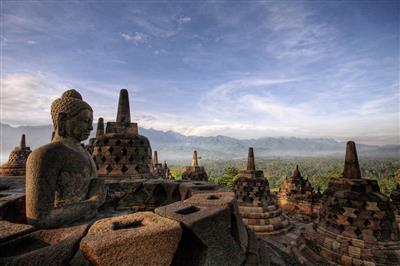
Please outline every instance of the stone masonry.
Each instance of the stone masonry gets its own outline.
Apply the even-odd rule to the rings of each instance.
[[[129,179],[153,178],[151,171],[151,148],[149,140],[145,136],[139,135],[137,123],[131,123],[130,109],[129,102],[128,91],[123,88],[120,93],[117,116],[116,122],[107,122],[105,133],[103,119],[99,120],[96,138],[91,140],[88,149],[92,154],[92,156],[97,166],[99,177],[106,178]]]
[[[299,170],[298,165],[296,165],[296,168],[291,176],[286,177],[283,183],[280,188],[278,195],[278,202],[281,208],[289,215],[294,218],[297,218],[301,220],[307,221],[313,218],[317,217],[320,209],[320,203],[321,193],[315,193],[313,188],[308,180],[308,179],[303,178]]]
[[[288,219],[282,215],[282,211],[279,207],[275,198],[271,195],[268,180],[265,179],[263,175],[263,171],[255,169],[255,165],[253,148],[249,148],[247,165],[247,169],[240,171],[234,185],[234,192],[239,205],[239,210],[245,224],[247,224],[257,234],[276,234],[286,232],[289,230],[290,226]]]
[[[292,250],[302,263],[308,265],[337,265],[400,265],[400,236],[390,199],[381,193],[376,180],[362,179],[356,149],[355,142],[349,141],[347,145],[343,177],[331,179],[325,194],[326,198],[321,208],[319,221],[308,226],[301,234]]]
[[[170,179],[170,174],[169,169],[165,161],[164,160],[164,164],[159,163],[158,159],[158,155],[157,151],[155,151],[153,152],[152,165],[152,172],[154,176],[166,179]]]
[[[208,176],[203,166],[199,166],[198,162],[197,151],[195,151],[197,150],[193,151],[192,160],[192,165],[187,167],[182,175],[182,179],[184,180],[203,181],[208,181]]]
[[[8,162],[0,166],[0,176],[25,176],[25,171],[26,161],[31,151],[30,147],[26,146],[25,138],[25,134],[24,133],[21,137],[20,146],[15,147],[13,151],[11,152],[9,157]]]

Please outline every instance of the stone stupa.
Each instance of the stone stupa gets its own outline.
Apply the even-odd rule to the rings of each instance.
[[[277,196],[280,207],[286,212],[293,217],[297,217],[302,220],[308,220],[317,216],[319,212],[320,208],[320,203],[321,193],[315,193],[313,188],[310,182],[302,176],[299,170],[298,165],[297,165],[291,176],[287,176],[284,180],[280,188],[279,192]]]
[[[305,228],[297,240],[296,245],[291,249],[301,262],[308,265],[400,265],[400,236],[390,199],[381,193],[377,180],[362,179],[358,160],[355,143],[350,140],[347,144],[343,178],[332,178],[324,195],[325,200],[321,208],[319,220]]]
[[[165,175],[165,178],[168,179],[173,179],[173,177],[168,166],[166,161],[164,161],[163,167]]]
[[[272,234],[277,234],[287,232],[290,228],[290,224],[287,218],[282,215],[282,211],[279,206],[275,198],[271,195],[268,181],[264,176],[262,170],[256,170],[255,165],[253,148],[250,147],[248,154],[247,169],[240,171],[234,183],[234,191],[239,206],[239,210],[245,224],[246,224],[257,234],[263,235]]]
[[[137,123],[132,123],[131,120],[128,91],[123,88],[120,92],[116,122],[107,122],[105,132],[104,129],[104,123],[102,117],[99,121],[95,139],[90,140],[88,149],[97,165],[99,177],[108,178],[131,179],[153,178],[151,171],[151,154],[152,152],[149,140],[138,133],[138,127]]]
[[[153,152],[152,165],[152,172],[154,176],[162,178],[166,178],[166,170],[163,166],[163,164],[159,163],[158,158],[158,154],[156,150]]]
[[[26,161],[31,151],[30,147],[26,146],[25,134],[22,134],[20,142],[20,146],[15,147],[13,151],[10,153],[8,161],[4,164],[0,166],[0,176],[25,176],[25,171]]]
[[[187,166],[185,170],[182,174],[182,178],[183,180],[202,181],[208,181],[208,176],[205,170],[204,166],[199,166],[197,154],[196,150],[193,151],[192,160],[192,164],[191,166]]]

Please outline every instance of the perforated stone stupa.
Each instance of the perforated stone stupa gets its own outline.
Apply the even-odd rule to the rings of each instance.
[[[152,172],[154,176],[166,179],[169,179],[169,175],[170,175],[169,169],[165,161],[164,160],[164,165],[158,162],[158,155],[157,151],[154,151],[153,154],[152,163],[153,161],[152,168]]]
[[[239,206],[239,210],[245,224],[247,225],[258,234],[276,234],[286,232],[290,227],[288,219],[282,215],[282,211],[278,205],[276,199],[272,196],[270,192],[268,180],[264,178],[263,171],[255,169],[254,153],[253,148],[249,148],[247,165],[247,169],[240,171],[234,185],[234,192]]]
[[[132,123],[131,121],[128,91],[123,88],[120,92],[117,116],[116,122],[107,122],[105,134],[103,120],[99,120],[98,127],[95,139],[91,140],[88,149],[92,154],[94,160],[97,166],[99,177],[112,178],[133,179],[148,178],[152,178],[151,169],[151,148],[149,140],[145,136],[139,135],[137,123]]]
[[[192,160],[192,165],[187,167],[186,168],[184,172],[182,174],[182,179],[184,180],[203,181],[208,181],[208,176],[205,170],[204,166],[199,166],[197,154],[197,150],[193,151]]]
[[[26,146],[25,138],[25,134],[22,134],[20,144],[20,146],[15,147],[13,151],[10,153],[8,161],[4,164],[0,166],[0,176],[25,176],[25,171],[26,161],[31,151],[30,147]]]
[[[309,225],[300,236],[292,250],[302,262],[308,265],[324,265],[328,264],[355,265],[400,265],[400,235],[389,198],[381,193],[376,180],[362,179],[356,149],[355,143],[351,141],[347,143],[343,178],[333,178],[330,182],[326,191],[326,199],[321,209],[319,221],[313,225]]]
[[[166,161],[164,161],[163,167],[165,174],[165,178],[168,179],[173,179],[173,177],[168,166]]]
[[[310,182],[302,176],[299,170],[298,165],[297,165],[291,176],[287,176],[284,181],[280,188],[278,195],[278,202],[281,208],[286,212],[293,217],[297,217],[302,220],[307,220],[315,217],[318,215],[320,208],[320,199],[322,195],[319,192],[315,193],[313,188]]]

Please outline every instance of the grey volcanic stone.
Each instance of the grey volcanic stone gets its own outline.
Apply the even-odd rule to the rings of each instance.
[[[209,182],[203,181],[181,181],[181,183],[179,189],[181,197],[181,201],[188,198],[197,193],[215,192],[218,191],[222,190],[223,191],[227,191],[224,187]]]
[[[181,238],[182,230],[178,222],[162,217],[151,212],[140,212],[138,213],[103,219],[96,222],[90,229],[87,235],[81,242],[80,249],[87,259],[96,265],[170,265]]]
[[[66,265],[73,257],[78,247],[80,239],[86,234],[88,225],[81,225],[67,228],[40,230],[17,238],[4,243],[0,245],[0,265],[35,265],[39,266],[48,265]]]
[[[31,225],[23,224],[17,224],[2,220],[0,220],[0,243],[5,242],[11,239],[24,234],[34,231],[34,229]]]
[[[192,204],[188,202],[177,202],[166,206],[157,208],[155,212],[160,215],[180,222],[183,227],[183,236],[173,261],[173,265],[242,265],[245,259],[245,251],[232,234],[232,214],[229,206],[199,206],[202,204]]]
[[[43,146],[33,151],[28,158],[26,169],[26,209],[27,219],[29,223],[38,227],[50,228],[68,224],[77,220],[96,216],[97,208],[104,202],[105,194],[103,183],[97,179],[97,172],[95,164],[88,152],[83,148],[80,142],[87,139],[92,129],[92,109],[87,103],[83,101],[81,96],[75,89],[64,92],[61,98],[57,99],[52,103],[51,111],[55,133],[51,143]]]

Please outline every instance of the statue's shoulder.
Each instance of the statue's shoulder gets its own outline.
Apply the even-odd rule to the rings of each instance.
[[[29,158],[37,160],[40,159],[44,159],[57,160],[62,156],[66,154],[67,150],[66,146],[63,144],[59,142],[52,142],[34,149],[30,155]]]

